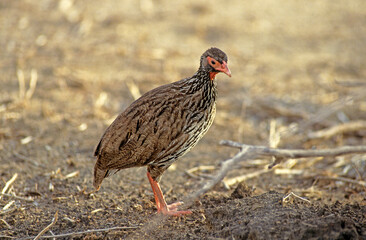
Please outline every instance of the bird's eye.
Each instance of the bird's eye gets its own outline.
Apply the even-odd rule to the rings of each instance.
[[[211,64],[214,65],[215,63],[215,61],[213,60],[211,60]]]

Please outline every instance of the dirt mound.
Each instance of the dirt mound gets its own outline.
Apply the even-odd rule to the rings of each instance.
[[[366,239],[366,207],[364,206],[336,203],[329,205],[325,205],[311,204],[295,198],[292,202],[288,203],[283,202],[284,195],[277,192],[272,191],[257,196],[240,198],[226,197],[224,195],[212,193],[205,195],[198,205],[192,216],[179,219],[171,218],[162,218],[157,216],[146,223],[138,230],[126,236],[131,239],[137,239],[145,237],[152,239],[166,239],[168,238],[177,239],[288,239]]]
[[[361,207],[357,205],[345,205],[337,204],[326,206],[316,206],[305,203],[300,203],[284,204],[282,201],[284,195],[276,192],[270,192],[257,196],[248,198],[236,199],[228,199],[227,202],[214,206],[205,210],[207,222],[215,233],[212,237],[218,237],[238,239],[310,239],[315,237],[318,239],[358,239],[362,237],[366,237],[365,227],[366,227],[365,217],[366,207]]]

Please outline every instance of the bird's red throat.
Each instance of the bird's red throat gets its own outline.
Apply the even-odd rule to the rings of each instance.
[[[216,75],[219,73],[217,72],[211,72],[209,73],[210,79],[210,80],[214,80]]]

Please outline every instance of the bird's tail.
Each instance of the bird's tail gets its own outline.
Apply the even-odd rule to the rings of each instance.
[[[108,176],[108,170],[104,170],[99,168],[97,164],[96,164],[94,168],[94,180],[93,184],[97,192],[100,188],[101,184],[103,180],[106,176],[107,174]]]

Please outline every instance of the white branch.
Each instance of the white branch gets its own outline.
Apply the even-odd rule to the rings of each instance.
[[[220,142],[223,145],[238,148],[241,150],[233,157],[223,162],[221,167],[219,171],[216,176],[199,190],[191,195],[189,199],[193,200],[204,194],[214,187],[217,184],[222,181],[227,174],[230,170],[234,169],[234,166],[240,162],[245,161],[252,159],[258,158],[260,156],[272,156],[276,157],[276,161],[268,167],[270,168],[282,161],[282,160],[290,158],[304,158],[315,157],[336,156],[349,154],[362,153],[366,153],[366,146],[345,146],[333,149],[310,149],[306,150],[302,149],[278,149],[270,148],[262,146],[255,146],[243,144],[236,142],[225,140]]]
[[[53,219],[52,218],[52,222],[41,231],[33,240],[37,240],[41,238],[43,234],[47,232],[57,221],[58,217],[58,211],[56,211],[56,212]]]

